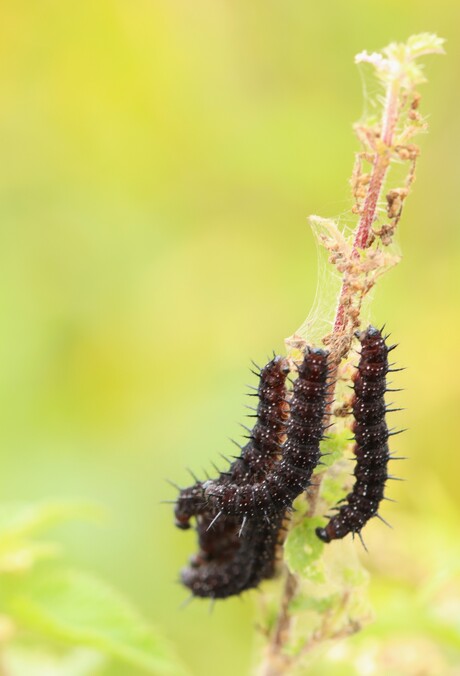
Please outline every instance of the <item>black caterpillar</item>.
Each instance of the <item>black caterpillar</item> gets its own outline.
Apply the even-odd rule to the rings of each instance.
[[[386,376],[389,371],[388,354],[396,345],[388,347],[379,330],[370,325],[365,331],[356,334],[361,344],[361,356],[354,379],[354,396],[352,404],[354,423],[356,465],[354,473],[355,481],[353,489],[347,496],[344,503],[325,526],[316,529],[317,536],[326,543],[334,539],[341,539],[349,533],[358,534],[371,517],[378,516],[379,505],[384,496],[385,481],[389,478],[387,467],[390,456],[388,445],[389,431],[385,420],[387,409],[384,398],[387,389]]]
[[[284,511],[261,523],[247,522],[236,515],[218,519],[208,504],[204,494],[203,484],[197,480],[192,487],[181,490],[175,509],[176,526],[184,529],[189,528],[191,517],[196,517],[199,552],[191,558],[190,564],[181,571],[181,580],[194,596],[214,598],[225,598],[258,586],[261,580],[272,577],[275,573],[278,554],[285,532],[283,525]],[[241,450],[241,454],[230,466],[227,472],[220,473],[217,481],[222,484],[232,484],[241,486],[250,481],[261,480],[275,463],[279,455],[284,438],[289,406],[287,402],[286,377],[289,369],[285,360],[276,355],[258,374],[260,378],[259,386],[255,394],[259,399],[255,415],[257,420],[246,445]]]
[[[175,507],[176,526],[189,529],[191,517],[195,517],[200,550],[181,573],[181,580],[194,596],[222,599],[255,587],[263,580],[274,576],[285,531],[283,523],[286,513],[292,506],[293,500],[309,486],[313,470],[320,461],[319,443],[322,439],[331,386],[327,352],[319,349],[307,349],[289,400],[285,385],[288,370],[286,361],[277,356],[261,370],[259,387],[254,395],[260,397],[254,416],[257,420],[239,457],[214,480],[196,481],[193,486],[181,490]],[[390,435],[385,420],[387,409],[385,404],[386,376],[389,371],[388,354],[395,346],[387,347],[380,331],[371,326],[357,335],[361,343],[361,356],[354,382],[354,397],[352,405],[356,446],[355,485],[336,514],[325,527],[316,529],[317,537],[326,542],[342,538],[349,533],[357,534],[372,516],[380,516],[377,512],[388,476],[387,465],[390,458],[387,441]]]
[[[285,360],[276,355],[259,373],[259,387],[254,395],[259,399],[255,415],[257,421],[250,434],[248,442],[241,450],[241,455],[235,459],[226,472],[221,472],[217,480],[211,483],[227,487],[229,491],[239,489],[250,482],[260,482],[275,463],[280,453],[286,430],[286,420],[288,416],[289,406],[287,402],[286,379],[289,369]],[[192,487],[181,490],[175,508],[176,526],[183,529],[190,528],[190,517],[207,514],[213,511],[206,496],[203,483],[197,481]]]
[[[273,455],[281,455],[268,472],[255,473],[244,483],[223,480],[208,481],[203,484],[207,508],[217,515],[238,516],[250,518],[273,515],[290,508],[294,499],[308,488],[313,470],[320,461],[319,443],[323,437],[325,412],[328,401],[329,384],[328,352],[318,349],[308,349],[302,363],[299,367],[290,402],[290,415],[286,428],[286,440],[282,448],[276,443],[271,451]]]
[[[209,519],[198,517],[198,527],[200,547],[199,553],[192,558],[190,565],[181,571],[181,582],[192,591],[193,596],[221,599],[240,594],[244,591],[257,587],[262,580],[273,577],[276,571],[276,564],[283,537],[282,515],[267,523],[259,524],[252,522],[247,525],[245,533],[239,538],[239,524],[232,518],[222,519],[208,531]]]

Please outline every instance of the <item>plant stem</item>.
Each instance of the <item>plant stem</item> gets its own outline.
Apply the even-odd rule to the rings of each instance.
[[[381,138],[376,141],[375,152],[370,179],[353,241],[351,257],[358,260],[360,250],[366,249],[370,241],[372,226],[376,218],[378,203],[391,159],[391,151],[398,115],[400,87],[399,80],[395,79],[390,82],[387,89],[381,124]],[[261,671],[262,676],[280,676],[287,673],[293,660],[282,652],[291,628],[292,618],[289,611],[289,606],[296,593],[298,583],[295,575],[287,571],[280,608],[275,629],[268,647],[266,658]],[[347,312],[349,308],[350,287],[347,272],[343,276],[332,337],[345,333],[347,326]],[[315,513],[323,474],[318,474],[316,478],[315,487],[309,493],[309,507],[307,516],[312,517]],[[339,350],[331,355],[331,377],[334,378],[341,359],[344,355]],[[326,638],[316,634],[305,647],[306,652]],[[340,633],[336,636],[332,635],[331,638],[338,638]],[[348,628],[347,633],[353,633]]]
[[[298,584],[296,576],[287,571],[280,608],[275,629],[267,649],[266,657],[260,672],[260,676],[280,676],[288,671],[292,659],[287,655],[283,655],[282,650],[290,631],[292,619],[289,609],[290,603],[295,596]]]
[[[269,645],[265,662],[262,666],[261,676],[280,676],[286,673],[292,663],[292,657],[282,654],[283,646],[291,628],[292,618],[289,611],[289,606],[296,594],[298,585],[297,577],[289,571],[287,571],[281,602],[281,606],[278,615],[276,626]],[[305,517],[312,517],[315,511],[319,493],[323,473],[316,475],[316,483],[308,490],[309,506]]]
[[[393,255],[385,248],[390,245],[400,218],[403,202],[415,177],[415,162],[420,150],[407,140],[427,126],[417,111],[420,99],[415,87],[424,80],[420,66],[415,63],[418,58],[426,54],[443,54],[443,41],[435,35],[424,33],[409,38],[406,44],[391,43],[380,54],[363,52],[356,57],[356,63],[368,62],[374,66],[379,81],[384,83],[385,95],[380,123],[357,126],[357,132],[364,149],[357,155],[351,181],[355,200],[354,212],[360,215],[351,243],[332,219],[311,218],[312,225],[320,225],[324,220],[324,231],[314,231],[320,242],[330,253],[329,261],[341,274],[341,285],[332,332],[322,338],[329,351],[330,381],[351,379],[346,370],[342,374],[340,370],[342,359],[347,357],[351,346],[355,329],[359,327],[362,302],[380,275],[399,261],[399,257]],[[280,676],[291,672],[303,656],[325,641],[344,637],[360,630],[360,621],[350,619],[344,626],[336,628],[329,612],[323,613],[322,621],[295,656],[284,648],[289,646],[295,620],[290,609],[302,582],[301,578],[287,570],[278,616],[260,672],[263,676]],[[380,199],[391,160],[410,161],[410,168],[403,187],[396,187],[386,194],[388,222],[377,231],[373,231]],[[293,372],[308,344],[309,316],[299,330],[286,340]],[[315,483],[308,492],[308,517],[315,516],[323,474],[315,474]],[[345,588],[340,607],[342,612],[346,611],[350,591]],[[370,172],[363,174],[361,168],[363,159],[370,165]],[[332,406],[330,401],[326,413],[330,415]]]
[[[400,87],[399,79],[394,79],[388,84],[381,124],[381,135],[380,144],[377,140],[371,176],[352,246],[352,258],[359,259],[359,251],[366,248],[369,243],[372,226],[376,218],[377,206],[391,158],[391,151],[398,115]],[[346,321],[347,300],[349,296],[349,286],[346,272],[343,278],[334,324],[333,334],[337,335],[345,331]]]

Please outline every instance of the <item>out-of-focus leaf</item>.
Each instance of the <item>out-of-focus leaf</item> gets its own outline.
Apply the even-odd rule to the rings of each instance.
[[[310,579],[314,577],[316,581],[320,581],[321,576],[321,572],[314,564],[319,558],[323,550],[324,544],[315,534],[315,528],[323,523],[321,518],[314,517],[309,519],[305,519],[291,530],[287,538],[285,546],[285,560],[291,571],[302,575]]]
[[[3,662],[6,672],[10,676],[93,676],[100,673],[100,669],[106,663],[106,659],[99,651],[84,649],[74,649],[64,655],[54,655],[30,648],[16,648],[6,649],[3,654]]]
[[[315,469],[315,473],[324,472],[324,466],[328,467],[334,464],[343,454],[350,442],[350,438],[351,434],[350,430],[347,429],[340,432],[332,434],[327,438],[321,442],[322,462],[323,464],[316,467]]]
[[[167,641],[148,625],[124,598],[103,582],[87,574],[74,571],[56,571],[51,573],[31,576],[19,595],[10,602],[9,613],[22,624],[52,637],[62,639],[76,645],[96,648],[107,655],[144,669],[149,673],[181,675],[187,673],[175,657]]]
[[[102,509],[97,504],[85,501],[76,501],[45,501],[32,504],[26,503],[16,503],[0,504],[0,550],[6,547],[11,540],[16,540],[37,534],[46,530],[53,526],[70,520],[79,519],[91,520],[100,519],[103,513]]]
[[[0,574],[5,573],[21,573],[30,570],[34,564],[41,560],[55,558],[61,551],[59,546],[53,543],[43,542],[17,542],[15,547],[12,541],[8,550],[0,553]]]
[[[321,485],[321,496],[329,506],[335,505],[343,498],[345,497],[344,490],[344,476],[342,472],[341,474],[332,476],[326,475],[324,478]]]
[[[301,594],[297,595],[291,603],[290,608],[293,612],[307,610],[312,610],[322,614],[334,607],[340,602],[341,596],[339,593],[334,593],[327,596],[317,597]]]
[[[343,581],[351,587],[355,587],[366,584],[368,582],[369,576],[368,572],[364,568],[358,567],[359,563],[355,562],[355,566],[343,566],[342,571]]]
[[[84,501],[66,501],[46,501],[33,504],[16,503],[0,504],[0,573],[23,573],[31,570],[36,562],[45,558],[53,558],[59,554],[59,547],[49,543],[37,542],[31,538],[56,525],[72,520],[99,520],[104,512],[97,504]]]

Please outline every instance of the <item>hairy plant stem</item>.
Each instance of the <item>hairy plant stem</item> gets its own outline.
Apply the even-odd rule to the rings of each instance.
[[[400,219],[403,203],[415,178],[415,165],[419,152],[418,146],[407,142],[413,135],[427,127],[417,111],[420,99],[415,87],[425,80],[415,60],[426,54],[443,54],[442,41],[435,35],[425,33],[415,36],[411,36],[405,44],[389,44],[380,54],[363,52],[356,57],[356,63],[368,62],[375,66],[378,79],[385,85],[385,95],[380,123],[356,125],[356,131],[364,149],[357,154],[351,182],[355,203],[352,211],[360,215],[351,243],[331,219],[310,218],[312,225],[324,225],[324,231],[315,231],[321,244],[330,252],[329,262],[341,273],[341,284],[332,332],[322,339],[330,353],[330,381],[349,380],[350,376],[341,366],[351,347],[354,333],[359,326],[362,301],[372,288],[380,275],[399,261],[399,256],[393,255],[387,250]],[[325,610],[317,627],[294,654],[284,648],[290,646],[295,618],[290,608],[303,580],[286,568],[284,584],[277,620],[271,635],[260,672],[261,676],[283,676],[297,666],[303,656],[321,643],[350,635],[360,629],[360,622],[349,619],[339,628],[335,627],[334,610]],[[377,231],[373,230],[381,196],[390,164],[393,160],[408,161],[410,165],[404,186],[391,189],[386,196],[388,221]],[[286,340],[292,370],[308,345],[309,322],[308,316],[299,330]],[[307,491],[308,505],[307,518],[316,514],[323,472],[315,475],[315,484]],[[340,613],[346,613],[350,590],[344,589],[336,609]],[[362,160],[370,165],[369,173],[362,173]],[[325,425],[328,424],[332,403],[326,409]]]
[[[298,586],[297,576],[286,570],[286,574],[280,608],[277,619],[276,625],[267,652],[266,659],[260,672],[261,676],[279,676],[285,673],[292,664],[295,658],[283,654],[283,646],[291,628],[292,618],[289,609],[290,604],[296,594]],[[313,516],[315,511],[323,473],[316,475],[316,481],[308,491],[309,503],[308,509],[305,515],[307,518]]]
[[[398,80],[393,80],[388,85],[381,122],[381,138],[377,139],[370,178],[353,241],[351,257],[358,260],[361,250],[367,249],[371,241],[372,226],[376,219],[378,204],[391,158],[392,145],[398,116],[399,106],[400,84]],[[283,646],[287,643],[293,620],[290,611],[290,605],[296,594],[298,586],[297,576],[287,570],[277,621],[268,646],[265,660],[260,671],[261,676],[281,676],[289,671],[299,659],[319,644],[326,640],[342,638],[356,632],[360,627],[349,626],[335,633],[328,631],[327,617],[323,618],[320,628],[308,639],[296,658],[283,653]],[[341,359],[345,356],[351,343],[354,325],[346,321],[349,308],[350,289],[347,271],[343,275],[332,335],[329,341],[331,348],[330,362],[331,368],[330,379],[335,380]],[[315,475],[315,485],[308,491],[308,501],[309,507],[306,516],[311,517],[315,515],[323,473]],[[330,405],[325,413],[330,414]],[[346,336],[347,328],[351,336]]]
[[[283,654],[283,647],[291,629],[292,617],[289,611],[289,606],[296,593],[298,584],[297,576],[287,570],[283,590],[280,608],[275,628],[268,646],[265,659],[260,672],[260,676],[279,676],[287,672],[291,664],[292,658],[288,655]]]
[[[352,258],[359,258],[359,251],[366,248],[369,243],[372,226],[376,218],[377,206],[391,158],[391,149],[398,116],[400,84],[397,79],[388,84],[381,124],[381,139],[376,148],[370,180],[353,242],[352,253]],[[347,305],[346,300],[349,295],[348,275],[344,274],[334,324],[333,335],[341,334],[344,330],[346,325],[346,315]],[[338,361],[343,356],[338,354]]]

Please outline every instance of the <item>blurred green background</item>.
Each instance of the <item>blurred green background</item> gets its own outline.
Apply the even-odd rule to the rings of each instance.
[[[216,605],[212,616],[199,600],[180,611],[186,593],[175,581],[194,546],[193,535],[174,530],[171,508],[158,502],[175,497],[164,477],[187,484],[186,465],[198,471],[232,447],[226,437],[238,435],[250,358],[261,361],[301,324],[313,301],[316,284],[316,248],[306,220],[309,213],[337,216],[351,207],[348,184],[357,144],[350,125],[362,115],[362,82],[352,59],[361,49],[374,50],[423,30],[446,37],[447,56],[426,58],[429,84],[422,87],[422,113],[429,115],[430,134],[419,139],[422,149],[414,191],[405,208],[400,235],[404,261],[379,285],[372,311],[373,321],[387,324],[399,345],[397,360],[409,369],[396,379],[406,389],[397,402],[408,408],[396,422],[409,429],[394,447],[410,458],[398,472],[408,480],[391,487],[390,496],[400,501],[384,510],[395,531],[375,522],[368,527],[366,565],[371,571],[377,622],[347,647],[322,658],[335,660],[335,673],[362,673],[378,651],[402,653],[391,645],[415,646],[404,668],[389,662],[387,673],[445,673],[453,667],[460,634],[459,527],[458,383],[460,231],[458,195],[460,168],[459,84],[460,78],[460,6],[450,0],[316,3],[297,0],[194,0],[78,0],[1,0],[0,9],[0,315],[1,500],[69,496],[93,498],[107,506],[110,516],[107,526],[72,526],[60,535],[73,563],[92,569],[123,590],[174,643],[193,674],[247,674],[252,658],[255,594]],[[410,671],[421,641],[428,641],[439,671]],[[421,606],[438,619],[420,624]]]

